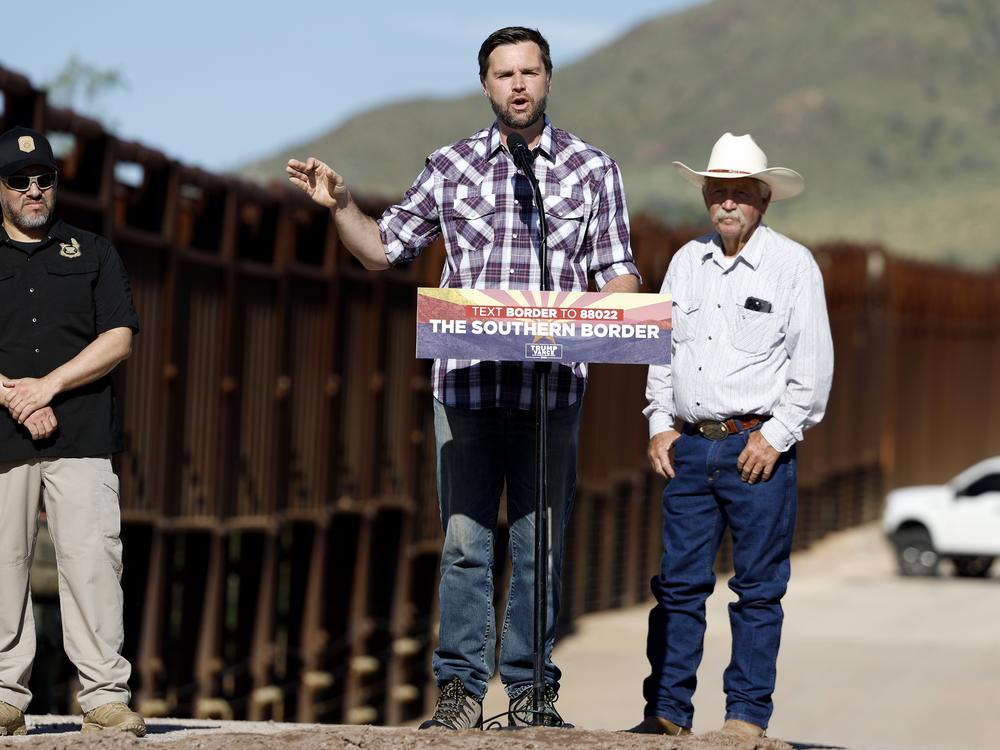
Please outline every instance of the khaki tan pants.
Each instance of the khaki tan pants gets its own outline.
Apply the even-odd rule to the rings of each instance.
[[[130,665],[120,654],[123,643],[123,597],[120,581],[122,565],[118,479],[108,458],[66,458],[0,463],[0,700],[24,710],[32,698],[27,686],[36,649],[34,621],[29,590],[29,572],[34,551],[40,501],[43,497],[57,558],[64,645],[68,657],[78,669],[81,686],[77,701],[85,712],[109,702],[129,702]]]

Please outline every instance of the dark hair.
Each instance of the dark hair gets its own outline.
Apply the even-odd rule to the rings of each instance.
[[[534,42],[540,49],[544,66],[547,74],[552,75],[552,65],[548,43],[538,30],[524,27],[514,26],[500,29],[490,34],[480,47],[478,58],[480,80],[484,80],[488,69],[490,53],[499,46],[526,42]]]

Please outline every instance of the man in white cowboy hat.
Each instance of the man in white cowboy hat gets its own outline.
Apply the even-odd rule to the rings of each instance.
[[[727,704],[723,733],[762,737],[770,719],[782,620],[781,600],[787,586],[796,510],[796,442],[823,417],[832,379],[833,353],[821,272],[808,250],[762,223],[770,201],[791,198],[804,190],[804,179],[791,169],[767,167],[766,156],[749,135],[724,134],[715,145],[705,172],[673,162],[682,177],[700,188],[714,231],[683,246],[671,260],[661,291],[673,295],[672,361],[669,366],[650,366],[647,384],[648,456],[654,470],[670,481],[663,494],[664,546],[660,572],[650,583],[658,604],[650,612],[647,648],[652,673],[644,682],[645,718],[632,732],[688,734],[693,723],[692,699],[703,646],[706,600],[716,586],[713,566],[726,525],[732,530],[734,574],[728,585],[740,598],[730,606],[733,657],[723,677]]]

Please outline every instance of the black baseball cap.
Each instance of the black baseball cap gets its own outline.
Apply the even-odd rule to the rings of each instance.
[[[57,172],[57,166],[49,140],[40,132],[26,127],[15,127],[0,135],[0,176],[5,177],[9,176],[28,166],[40,165],[45,166]]]

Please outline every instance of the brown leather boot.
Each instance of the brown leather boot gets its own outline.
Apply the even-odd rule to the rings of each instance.
[[[690,735],[691,731],[689,728],[680,726],[665,718],[657,716],[649,716],[644,718],[642,722],[626,731],[632,733],[655,734],[678,736],[683,736]]]
[[[724,734],[744,737],[759,738],[765,736],[765,729],[754,724],[744,721],[736,719],[726,719],[720,732]]]

